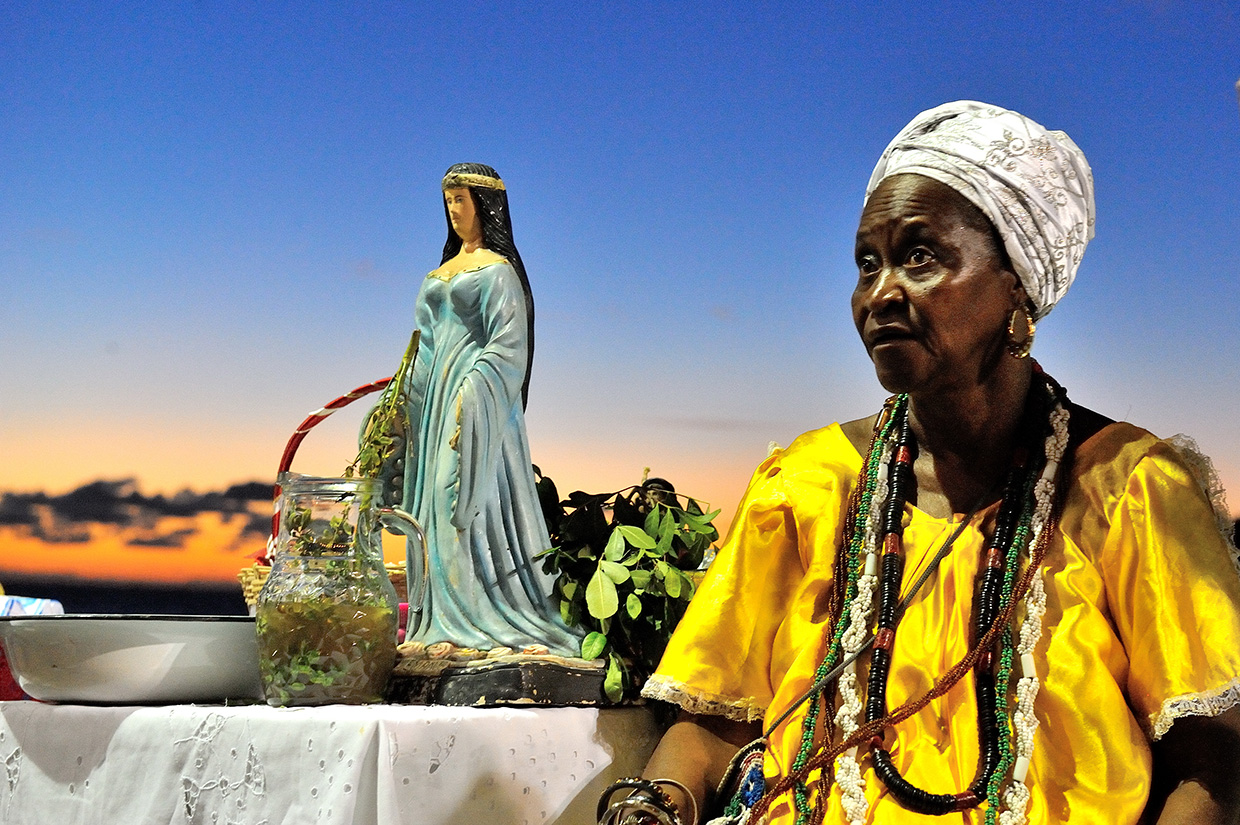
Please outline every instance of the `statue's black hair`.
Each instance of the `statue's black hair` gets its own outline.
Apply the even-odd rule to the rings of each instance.
[[[522,387],[522,397],[523,409],[526,404],[534,350],[534,305],[527,275],[521,258],[513,240],[512,226],[509,214],[507,194],[505,190],[482,187],[467,187],[470,192],[480,224],[482,236],[482,246],[507,259],[511,264],[519,277],[525,297],[528,330],[527,334],[528,350],[525,377]],[[445,173],[445,177],[452,174],[475,174],[498,178],[497,172],[490,166],[473,163],[459,163],[451,166]],[[445,202],[445,218],[448,224],[448,234],[440,264],[444,263],[460,252],[462,240],[451,227],[451,221]]]

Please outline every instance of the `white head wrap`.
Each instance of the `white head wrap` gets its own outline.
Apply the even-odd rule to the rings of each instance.
[[[1092,173],[1082,152],[1064,132],[1048,130],[1018,113],[974,101],[957,101],[920,113],[896,137],[881,155],[866,190],[867,199],[884,178],[910,172],[932,178],[953,188],[980,209],[996,227],[1015,270],[1035,308],[1037,319],[1045,316],[1068,289],[1075,276],[1088,241],[1094,236],[1095,209]]]

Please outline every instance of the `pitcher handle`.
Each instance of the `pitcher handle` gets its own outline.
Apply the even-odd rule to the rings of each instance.
[[[406,558],[406,575],[408,595],[408,615],[406,621],[406,633],[412,627],[415,614],[419,614],[423,611],[425,587],[429,571],[429,553],[425,533],[412,515],[402,509],[393,507],[378,508],[378,515],[383,526],[393,533],[416,539],[420,551],[415,565],[415,552],[407,547]]]

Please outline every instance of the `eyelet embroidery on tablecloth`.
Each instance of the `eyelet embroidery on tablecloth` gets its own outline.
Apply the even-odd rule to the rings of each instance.
[[[434,752],[431,757],[429,765],[428,773],[431,774],[435,773],[451,754],[452,750],[455,746],[456,738],[454,734],[449,736],[434,743]]]
[[[225,718],[219,714],[211,713],[200,721],[191,735],[182,739],[174,740],[173,747],[188,744],[198,744],[211,747],[215,738],[223,729],[226,723]],[[201,769],[204,765],[204,759],[200,752],[195,761],[195,767]]]
[[[236,780],[230,780],[222,768],[219,776],[202,783],[189,776],[182,776],[182,809],[187,823],[197,822],[196,816],[201,796],[205,793],[214,793],[224,800],[234,793],[238,794],[235,804],[239,812],[245,812],[247,797],[252,796],[264,796],[266,789],[265,773],[254,745],[250,744],[247,748],[242,776]],[[217,748],[215,740],[228,722],[224,716],[212,713],[200,721],[191,735],[174,741],[173,748],[190,746],[195,749],[194,767],[200,771],[205,769],[208,756],[222,755],[222,748]],[[213,814],[212,821],[216,825],[267,825],[267,820],[251,823],[235,822],[230,818],[220,823],[218,816]],[[225,758],[236,761],[241,755],[235,748],[229,750]]]
[[[231,781],[224,775],[200,785],[190,777],[182,777],[182,792],[183,810],[187,822],[194,822],[200,796],[205,792],[217,792],[222,799],[235,792],[243,793],[247,791],[256,796],[265,794],[265,774],[259,761],[255,750],[251,744],[248,750],[243,776],[238,781]],[[244,796],[237,799],[237,808],[242,809],[246,808]],[[265,819],[253,825],[264,825]]]
[[[4,760],[5,773],[7,782],[7,794],[4,807],[6,813],[11,804],[19,782],[23,757],[21,747],[16,747]]]
[[[23,758],[21,748],[17,747],[9,754],[4,763],[8,789],[10,798],[15,793],[20,777],[20,770]]]

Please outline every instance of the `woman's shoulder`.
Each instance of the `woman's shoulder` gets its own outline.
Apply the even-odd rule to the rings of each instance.
[[[1229,575],[1233,574],[1232,519],[1226,507],[1222,486],[1208,457],[1201,453],[1192,439],[1182,434],[1163,439],[1143,428],[1127,422],[1107,422],[1075,448],[1070,466],[1071,478],[1060,519],[1060,529],[1081,548],[1105,554],[1107,547],[1118,548],[1119,554],[1110,558],[1109,564],[1120,565],[1133,560],[1133,548],[1158,548],[1159,553],[1188,551],[1198,563],[1216,564]],[[1107,536],[1121,537],[1112,543]]]
[[[838,425],[842,435],[847,439],[855,452],[861,457],[868,451],[870,443],[873,437],[874,429],[878,415],[877,413],[866,418],[845,422]]]
[[[1141,461],[1153,450],[1157,450],[1161,440],[1151,432],[1130,422],[1110,420],[1090,410],[1073,405],[1070,411],[1069,428],[1070,442],[1073,446],[1073,465],[1078,476],[1105,475],[1118,478],[1127,478]]]
[[[752,475],[741,505],[741,510],[789,509],[793,512],[812,513],[834,512],[834,505],[847,495],[860,469],[861,460],[838,424],[828,426],[801,434],[785,448],[772,441],[768,454]]]
[[[1087,410],[1074,407],[1072,413],[1083,431],[1074,432],[1071,470],[1074,484],[1087,499],[1106,510],[1117,505],[1130,491],[1136,494],[1171,494],[1172,487],[1189,492],[1195,497],[1199,492],[1208,494],[1212,469],[1209,460],[1197,450],[1195,443],[1185,436],[1162,438],[1146,429],[1126,421],[1111,421]]]
[[[800,435],[784,449],[772,443],[772,450],[763,466],[769,473],[781,475],[786,481],[813,486],[833,486],[831,479],[846,480],[855,476],[861,465],[861,458],[845,430],[845,425],[834,423],[828,426],[806,432]]]

